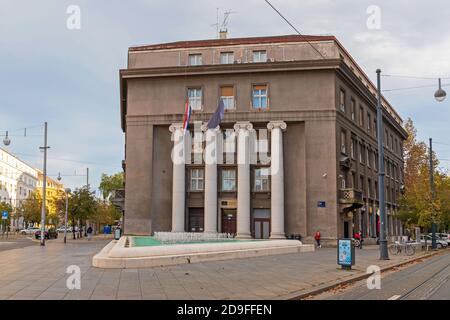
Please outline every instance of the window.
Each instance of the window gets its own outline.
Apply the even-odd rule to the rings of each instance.
[[[341,89],[340,92],[340,99],[339,108],[341,112],[345,113],[346,109],[345,111],[345,91]]]
[[[202,155],[203,153],[203,133],[198,131],[194,131],[192,134],[191,143],[192,141],[191,147],[192,153]]]
[[[260,169],[255,169],[255,181],[254,190],[257,191],[268,191],[270,190],[269,185],[269,169],[265,168],[258,168]]]
[[[220,55],[220,63],[223,64],[233,64],[234,62],[234,53],[232,52],[222,52]]]
[[[356,174],[357,173],[353,172],[351,173],[352,179],[352,187],[353,189],[357,189]]]
[[[223,132],[224,144],[224,152],[226,153],[230,153],[234,154],[236,150],[236,145],[235,141],[236,137],[234,130],[227,130]]]
[[[390,136],[390,149],[393,150],[394,148],[394,139],[392,133]]]
[[[366,158],[367,158],[366,162],[368,167],[370,168],[371,166],[371,159],[370,155],[371,151],[368,146],[366,149]]]
[[[343,130],[341,130],[341,136],[340,140],[341,138],[340,144],[341,142],[341,153],[346,154],[346,132]]]
[[[371,127],[372,123],[371,118],[371,114],[369,113],[367,113],[367,131],[370,135],[371,131]]]
[[[233,109],[235,108],[235,102],[234,91],[234,87],[232,86],[224,86],[220,88],[220,98],[223,102],[226,110]]]
[[[369,198],[371,197],[372,191],[371,193],[372,183],[370,177],[368,180],[367,196]]]
[[[268,94],[267,85],[255,85],[254,87],[253,85],[252,96],[253,108],[258,109],[266,109],[268,106]]]
[[[267,62],[267,52],[264,50],[261,50],[257,51],[253,51],[253,62],[258,63],[263,62]]]
[[[204,187],[204,173],[203,169],[192,169],[191,172],[191,191],[203,191]]]
[[[188,65],[191,66],[195,66],[202,65],[202,55],[200,54],[190,54],[188,58]]]
[[[360,175],[360,189],[364,194],[365,189],[364,180],[364,176],[362,175]]]
[[[188,89],[188,96],[189,104],[193,111],[194,110],[201,110],[202,108],[202,89],[200,88],[192,88]]]
[[[354,99],[351,99],[351,117],[352,121],[355,121],[356,119],[356,104]]]
[[[356,154],[357,144],[355,138],[352,137],[351,142],[351,157],[352,159],[356,159]]]
[[[222,191],[236,191],[236,170],[232,169],[226,169],[222,170]]]
[[[363,147],[362,143],[359,143],[359,162],[362,163],[363,163]]]
[[[362,106],[360,106],[359,119],[359,125],[362,127],[364,127],[364,110]]]
[[[374,134],[375,138],[378,138],[378,132],[377,121],[375,118],[374,123]]]

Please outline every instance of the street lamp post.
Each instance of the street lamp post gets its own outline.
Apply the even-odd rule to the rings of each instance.
[[[65,221],[64,238],[64,243],[66,243],[67,235],[68,217],[68,196],[71,191],[70,187],[65,189],[66,196],[66,200],[65,215]]]
[[[430,184],[431,200],[432,228],[432,249],[437,249],[436,232],[437,226],[435,222],[434,215],[434,209],[435,193],[434,174],[433,153],[433,149],[432,138],[430,138],[429,155],[429,160]]]
[[[379,200],[380,222],[380,238],[379,242],[380,246],[380,260],[389,260],[389,254],[388,254],[386,225],[385,190],[385,171],[384,162],[383,129],[383,115],[381,89],[381,69],[376,69],[377,77],[377,128],[378,148],[379,160],[378,158],[379,194]]]
[[[47,151],[49,148],[47,144],[47,122],[45,122],[44,127],[44,146],[39,148],[44,151],[44,155],[43,174],[42,199],[41,216],[41,246],[45,246],[45,231],[46,209],[46,196],[47,174]]]

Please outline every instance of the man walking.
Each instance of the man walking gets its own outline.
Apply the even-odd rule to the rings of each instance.
[[[317,231],[315,234],[314,239],[315,237],[316,243],[318,248],[321,248],[321,236],[320,231]]]

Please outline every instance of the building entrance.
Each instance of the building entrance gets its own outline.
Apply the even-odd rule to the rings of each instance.
[[[237,214],[237,210],[235,209],[222,209],[222,233],[236,234],[237,230],[237,222],[236,218]]]
[[[193,233],[200,232],[204,232],[204,209],[202,208],[189,208],[189,222],[188,229],[189,227],[189,232],[195,232]]]

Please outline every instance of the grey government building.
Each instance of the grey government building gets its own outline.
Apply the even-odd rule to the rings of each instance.
[[[282,238],[297,233],[309,240],[318,229],[325,240],[351,236],[353,232],[361,230],[366,239],[375,238],[379,230],[377,168],[376,87],[334,36],[287,36],[187,41],[132,47],[128,51],[128,68],[120,71],[121,120],[126,139],[124,167],[126,179],[125,190],[124,233],[131,235],[149,235],[157,231],[222,232],[232,233],[241,238]],[[201,154],[206,143],[195,143],[195,135],[208,136],[208,132],[194,132],[194,123],[206,124],[216,110],[220,98],[224,103],[226,110],[224,119],[214,134],[222,136],[239,160],[250,146],[243,137],[253,134],[266,136],[266,148],[272,162],[254,161],[214,163],[191,162],[179,164],[172,161],[172,151],[184,136],[182,126],[187,100],[193,110],[189,130],[190,152]],[[389,236],[402,235],[402,226],[397,216],[399,198],[403,183],[403,143],[406,137],[401,118],[387,100],[383,99],[385,131],[383,135],[386,170],[386,200]],[[282,171],[273,175],[267,174],[275,160]]]

